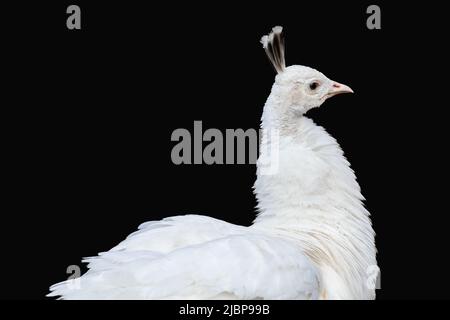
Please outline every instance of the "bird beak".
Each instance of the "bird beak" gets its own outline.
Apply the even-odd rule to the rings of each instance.
[[[326,97],[327,98],[334,96],[338,94],[347,93],[353,93],[353,91],[350,87],[340,83],[333,81],[332,87],[331,88],[327,94]]]

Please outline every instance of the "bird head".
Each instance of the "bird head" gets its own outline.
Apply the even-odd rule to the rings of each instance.
[[[353,93],[352,89],[345,85],[329,79],[322,73],[312,68],[299,65],[285,66],[284,49],[284,41],[282,33],[282,27],[274,27],[270,34],[262,37],[261,42],[269,58],[277,72],[274,87],[277,91],[277,96],[283,99],[283,105],[297,113],[302,114],[313,108],[318,107],[327,99],[338,94],[345,93]]]

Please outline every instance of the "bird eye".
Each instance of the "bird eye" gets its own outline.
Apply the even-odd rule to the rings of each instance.
[[[312,81],[309,85],[309,88],[312,90],[316,90],[319,86],[319,82],[315,81],[313,83]]]

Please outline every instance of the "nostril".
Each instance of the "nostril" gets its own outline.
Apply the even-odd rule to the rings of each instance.
[[[340,85],[335,83],[334,85],[333,83],[333,87],[336,88],[340,88]]]

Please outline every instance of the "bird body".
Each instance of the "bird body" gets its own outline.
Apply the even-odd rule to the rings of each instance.
[[[87,259],[89,271],[78,279],[67,280],[52,286],[50,295],[66,299],[375,299],[375,290],[367,284],[368,268],[376,266],[374,236],[368,212],[362,204],[363,197],[355,176],[338,143],[326,131],[304,115],[311,108],[320,106],[327,98],[339,93],[351,92],[350,88],[330,80],[316,70],[302,66],[284,67],[284,50],[280,27],[276,27],[269,36],[263,37],[262,42],[278,74],[264,108],[261,125],[264,132],[257,167],[257,177],[254,190],[258,203],[258,215],[250,227],[239,226],[209,217],[197,215],[177,216],[142,224],[137,231],[109,251]],[[268,164],[273,170],[263,170]]]

